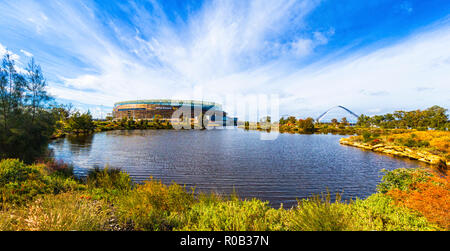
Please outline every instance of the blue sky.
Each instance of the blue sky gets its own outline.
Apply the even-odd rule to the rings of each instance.
[[[436,105],[450,108],[450,0],[415,1],[411,0],[341,0],[286,0],[158,1],[154,0],[140,1],[62,1],[0,0],[0,55],[8,51],[15,55],[20,68],[32,57],[42,66],[49,84],[50,93],[61,102],[71,102],[81,109],[89,109],[97,116],[110,110],[115,102],[125,100],[160,98],[190,98],[224,102],[226,94],[244,98],[249,95],[276,94],[280,96],[280,114],[316,117],[331,106],[344,105],[355,112],[372,115],[402,109],[421,109]]]

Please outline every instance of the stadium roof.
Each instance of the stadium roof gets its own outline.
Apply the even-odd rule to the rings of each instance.
[[[118,102],[113,105],[115,106],[131,104],[147,104],[168,105],[177,106],[184,105],[195,105],[212,106],[221,107],[221,105],[214,102],[201,101],[189,100],[182,100],[162,99],[152,99],[148,100],[137,100]]]

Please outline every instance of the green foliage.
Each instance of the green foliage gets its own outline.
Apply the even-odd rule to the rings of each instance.
[[[341,120],[340,124],[344,126],[348,126],[349,124],[349,123],[346,117],[343,117]]]
[[[380,135],[377,133],[372,133],[369,131],[365,131],[362,133],[363,141],[366,143],[370,142],[375,143],[377,143],[377,139],[378,139]]]
[[[134,229],[139,230],[153,231],[164,230],[171,230],[180,226],[183,218],[183,214],[188,210],[195,201],[193,193],[189,193],[182,187],[176,184],[169,186],[163,184],[152,180],[142,185],[137,186],[133,191],[117,200],[119,216],[122,223],[132,225]]]
[[[358,118],[357,125],[358,126],[365,127],[369,127],[370,125],[370,117],[363,114]]]
[[[5,158],[19,158],[30,164],[36,158],[42,155],[47,149],[48,143],[55,129],[56,120],[50,109],[50,105],[51,97],[47,94],[46,89],[47,84],[42,74],[41,68],[35,64],[33,60],[29,63],[25,74],[20,73],[16,68],[14,60],[12,60],[11,55],[7,53],[4,57],[0,69],[0,159]]]
[[[304,120],[302,119],[300,119],[297,123],[298,126],[303,132],[308,133],[314,133],[315,131],[314,119],[312,118],[308,118]]]
[[[415,135],[413,134],[412,133],[410,138],[403,139],[405,138],[400,138],[396,139],[396,143],[399,145],[401,145],[409,147],[419,147],[417,148],[424,147],[429,147],[430,145],[431,144],[427,141],[423,140],[419,140],[415,139]]]
[[[372,140],[372,136],[371,133],[366,131],[367,132],[365,132],[362,134],[364,142],[370,142],[368,141]]]
[[[243,201],[235,197],[228,200],[214,199],[202,200],[198,203],[194,204],[191,209],[187,212],[184,226],[178,229],[184,231],[262,231],[275,230],[281,224],[281,215],[273,212],[277,211],[271,208],[267,205],[268,203],[255,199],[248,201],[247,200]]]
[[[31,177],[39,175],[39,170],[34,166],[28,166],[21,161],[17,159],[10,159],[8,160],[4,160],[0,161],[0,185],[5,185],[11,183],[18,183],[27,181]]]
[[[375,194],[364,200],[356,200],[351,206],[353,225],[352,230],[377,231],[420,231],[439,230],[439,228],[427,221],[426,218],[417,213],[405,208],[395,206],[392,200],[388,196],[381,194]]]
[[[419,182],[423,182],[427,181],[431,174],[425,170],[419,169],[407,169],[402,168],[389,171],[383,169],[382,171],[384,174],[382,181],[378,186],[378,191],[382,193],[386,193],[390,190],[395,189],[406,190],[410,188],[410,185]]]
[[[158,129],[173,129],[171,123],[159,121],[139,120],[138,121],[130,120],[126,117],[119,121],[94,121],[94,127],[96,132],[116,130],[137,130]]]
[[[425,110],[405,111],[397,111],[392,114],[378,115],[371,117],[365,115],[361,115],[358,119],[357,125],[365,127],[375,126],[383,128],[410,128],[422,130],[428,130],[428,128],[431,128],[439,130],[448,130],[449,119],[447,113],[447,109],[438,106],[434,106]]]
[[[50,160],[42,163],[41,164],[45,165],[45,171],[50,175],[59,177],[64,178],[74,178],[74,167],[63,162],[63,161]]]
[[[88,172],[87,176],[86,181],[87,186],[91,189],[99,189],[105,192],[109,193],[126,192],[132,189],[132,179],[128,174],[123,172],[119,169],[113,169],[107,168],[101,169],[97,167]]]
[[[67,123],[67,129],[71,132],[73,132],[77,134],[82,133],[89,133],[95,130],[94,123],[93,124],[92,116],[89,111],[86,113],[81,113],[77,111],[68,118]]]
[[[18,209],[11,209],[0,211],[0,231],[22,230],[29,231],[98,231],[113,230],[116,224],[112,224],[112,209],[103,201],[95,201],[81,194],[75,193],[65,193],[67,194],[49,195],[36,199],[29,207]]]
[[[81,190],[83,188],[72,178],[62,176],[59,172],[51,172],[44,164],[36,165],[26,165],[21,161],[14,159],[8,159],[0,161],[0,203],[23,204],[31,200],[40,194],[56,194],[69,191]]]
[[[299,231],[342,231],[351,229],[352,219],[350,213],[349,206],[340,202],[340,198],[338,195],[335,203],[332,203],[329,194],[326,196],[316,196],[310,199],[300,201],[297,209],[293,210],[290,222],[290,230]]]

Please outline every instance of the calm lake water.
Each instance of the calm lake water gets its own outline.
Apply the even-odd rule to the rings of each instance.
[[[50,146],[56,159],[61,159],[74,165],[76,174],[82,176],[86,174],[87,170],[95,166],[119,168],[129,173],[137,183],[153,177],[167,184],[174,182],[191,187],[196,187],[196,191],[211,191],[227,195],[235,191],[242,198],[256,197],[269,202],[273,207],[283,203],[287,206],[296,205],[296,199],[309,197],[329,190],[331,194],[342,193],[343,199],[364,198],[376,191],[376,186],[381,180],[381,169],[411,168],[422,166],[419,162],[401,159],[340,145],[338,140],[344,136],[334,135],[312,135],[282,134],[274,141],[260,141],[261,132],[232,129],[232,130],[178,131],[171,130],[115,131],[99,133],[90,136],[70,137],[53,141]]]

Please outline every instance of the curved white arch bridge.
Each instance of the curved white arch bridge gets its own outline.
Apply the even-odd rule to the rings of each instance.
[[[337,108],[340,109],[344,110],[345,111],[356,118],[357,120],[359,117],[360,116],[356,114],[347,108],[343,106],[339,106],[341,105],[337,106],[336,106],[329,109],[318,117],[316,120],[316,122],[320,122],[328,113]]]

